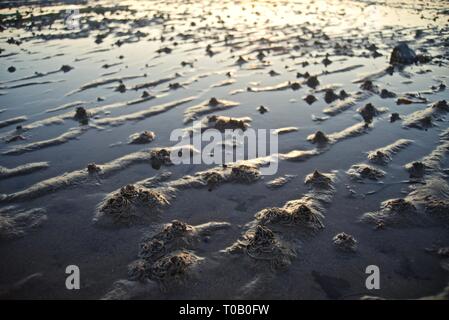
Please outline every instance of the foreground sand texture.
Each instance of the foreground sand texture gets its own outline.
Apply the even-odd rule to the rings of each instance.
[[[86,0],[73,5],[62,1],[24,1],[21,7],[3,0],[0,9],[0,298],[133,299],[448,299],[449,273],[449,90],[449,6],[446,1],[379,0],[251,1],[138,1]],[[202,151],[186,138],[209,129],[234,130],[270,129],[279,143],[279,150],[241,161],[206,164],[174,164],[171,155],[193,158]],[[65,289],[65,267],[74,264],[81,268],[81,291]],[[381,288],[375,292],[365,289],[366,266],[374,264],[381,270]],[[169,137],[178,128],[188,142],[182,148]],[[243,146],[230,139],[216,144],[226,152]],[[264,167],[277,162],[276,174],[264,175]]]

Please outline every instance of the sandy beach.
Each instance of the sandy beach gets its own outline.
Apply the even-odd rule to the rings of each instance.
[[[290,299],[447,299],[449,294],[449,127],[448,119],[449,7],[448,1],[412,0],[217,1],[175,0],[137,1],[2,1],[0,11],[0,299]],[[196,159],[206,146],[193,143],[191,136],[212,131],[222,133],[226,130],[267,133],[271,151],[235,161],[212,162],[215,154],[229,154],[246,146],[228,138]],[[81,290],[66,289],[66,266],[77,265],[81,274]],[[380,269],[380,289],[371,291],[366,287],[367,267],[372,264]],[[176,165],[175,156],[201,160]],[[181,146],[171,138],[176,131],[187,142]]]

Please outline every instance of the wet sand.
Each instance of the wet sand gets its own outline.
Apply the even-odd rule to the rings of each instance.
[[[359,299],[368,296],[390,299],[441,298],[449,280],[445,250],[449,245],[448,74],[449,7],[444,1],[385,1],[213,1],[206,5],[200,1],[102,1],[84,4],[27,5],[9,8],[1,3],[0,66],[0,298],[51,299]],[[197,154],[193,145],[181,150],[169,139],[173,129],[182,129],[187,133],[208,128],[225,129],[273,129],[280,146],[277,153],[226,165],[176,165],[170,162],[169,153]],[[365,289],[365,268],[373,263],[381,269],[381,288],[375,292]],[[81,268],[81,291],[65,289],[65,267],[74,264]],[[64,20],[67,8],[79,10],[79,26]],[[273,175],[261,175],[263,166],[277,160],[279,170]],[[203,127],[191,127],[197,119]]]

